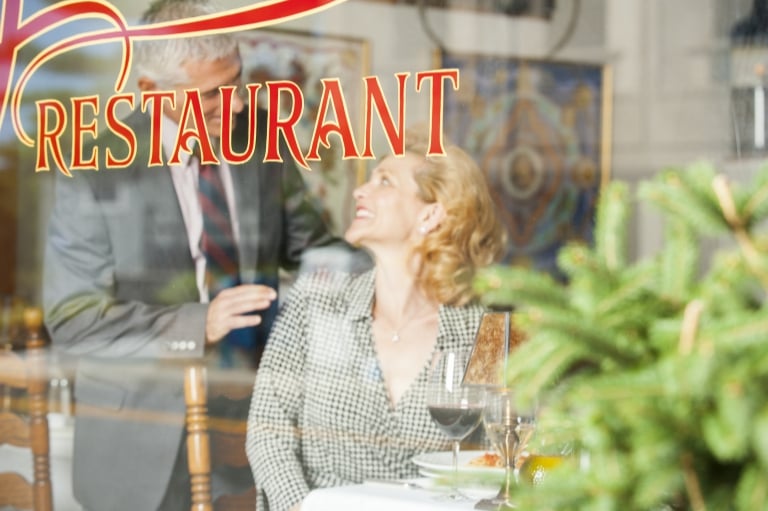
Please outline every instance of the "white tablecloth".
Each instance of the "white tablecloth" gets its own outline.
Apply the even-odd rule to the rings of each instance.
[[[432,489],[411,488],[401,485],[379,482],[368,482],[363,484],[313,490],[305,499],[300,511],[361,511],[428,511],[473,510],[476,503],[483,497],[492,497],[495,491],[472,492],[468,495],[473,499],[465,501],[455,501],[439,497],[446,494],[447,489],[434,488],[427,479],[416,479],[412,481]]]

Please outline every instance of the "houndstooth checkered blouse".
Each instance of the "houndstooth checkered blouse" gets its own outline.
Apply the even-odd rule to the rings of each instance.
[[[273,330],[258,371],[249,416],[246,448],[259,494],[258,510],[283,511],[301,501],[310,489],[359,482],[368,479],[413,477],[419,473],[410,459],[418,453],[448,448],[448,443],[431,419],[427,410],[425,393],[428,374],[427,362],[414,383],[392,409],[379,369],[372,340],[371,321],[374,287],[373,270],[358,276],[318,273],[303,276],[295,283]],[[437,350],[471,346],[483,311],[478,304],[460,308],[440,306]]]

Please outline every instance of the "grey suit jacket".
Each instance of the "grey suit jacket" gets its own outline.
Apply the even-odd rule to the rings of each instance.
[[[46,322],[56,348],[78,357],[75,391],[77,406],[74,460],[74,494],[86,508],[104,511],[124,509],[155,510],[165,491],[182,438],[184,409],[182,377],[158,360],[203,356],[206,304],[200,304],[186,231],[168,167],[147,168],[149,117],[136,112],[125,120],[140,140],[137,156],[129,168],[107,169],[103,164],[107,146],[120,158],[128,152],[126,143],[109,132],[96,142],[100,171],[74,171],[74,178],[58,178],[46,246],[43,293]],[[256,124],[257,154],[249,163],[231,166],[240,230],[240,271],[243,282],[259,282],[277,285],[278,267],[297,267],[304,248],[332,241],[289,155],[283,163],[263,163],[266,119],[261,111]],[[248,136],[247,118],[240,118],[233,136],[235,149],[243,150]]]

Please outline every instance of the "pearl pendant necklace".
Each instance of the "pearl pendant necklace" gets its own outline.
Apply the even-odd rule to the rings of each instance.
[[[421,323],[424,319],[429,317],[432,314],[429,307],[423,307],[414,314],[409,314],[405,320],[401,322],[399,327],[393,330],[389,330],[386,326],[382,325],[379,328],[391,331],[392,333],[389,339],[391,343],[397,343],[401,341],[401,335],[407,328],[411,328],[416,323]],[[388,334],[382,332],[378,334],[383,338],[386,339]],[[380,324],[383,322],[381,318],[376,318]],[[395,322],[387,322],[391,325]]]

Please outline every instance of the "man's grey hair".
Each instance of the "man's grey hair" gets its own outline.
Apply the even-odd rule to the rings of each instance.
[[[175,86],[186,82],[190,79],[182,66],[189,61],[211,61],[232,55],[237,49],[237,39],[229,34],[221,33],[213,35],[142,40],[135,42],[135,64],[139,75],[144,76],[164,86]],[[214,4],[206,0],[155,0],[142,15],[142,24],[151,24],[213,14],[219,11]]]

